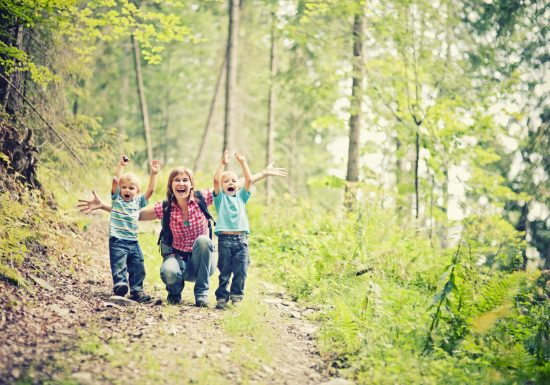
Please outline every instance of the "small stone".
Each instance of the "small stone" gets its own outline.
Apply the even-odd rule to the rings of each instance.
[[[18,379],[20,377],[21,373],[20,374],[20,369],[16,368],[15,368],[11,370],[11,376],[16,379]]]
[[[31,274],[30,273],[30,277],[36,284],[49,291],[54,291],[55,289],[53,286],[46,281],[42,279]]]
[[[274,370],[270,367],[266,365],[263,365],[262,367],[263,371],[270,375],[274,373]]]
[[[290,318],[301,319],[302,317],[300,312],[294,311],[290,313]]]
[[[336,377],[327,382],[322,383],[319,385],[354,385],[354,382],[352,382],[343,378],[340,378]]]
[[[231,352],[231,348],[227,346],[222,344],[221,346],[220,344],[220,353],[224,354],[225,355],[230,353]]]
[[[49,306],[51,310],[59,316],[63,318],[64,318],[68,317],[70,313],[69,309],[63,308],[55,304],[52,304]]]
[[[262,300],[264,301],[264,303],[272,305],[276,305],[281,303],[282,301],[281,299],[277,298],[266,298]]]
[[[73,373],[72,376],[73,378],[80,382],[88,382],[92,380],[92,374],[88,372],[75,372],[77,373]]]
[[[124,297],[113,295],[115,296],[111,296],[108,300],[108,302],[113,303],[117,305],[124,306],[130,306],[135,305],[138,303]]]

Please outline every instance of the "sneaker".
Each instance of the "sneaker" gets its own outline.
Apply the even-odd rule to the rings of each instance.
[[[241,295],[233,295],[231,296],[230,297],[230,301],[235,305],[243,301],[243,296]]]
[[[124,285],[119,285],[114,287],[114,294],[118,296],[124,297],[127,294],[128,290],[128,286],[123,284]]]
[[[130,296],[130,299],[139,303],[147,303],[151,301],[151,296],[150,296],[141,291],[135,293]]]
[[[195,303],[197,307],[207,307],[208,305],[208,300],[206,296],[199,296],[195,298]]]
[[[181,303],[181,295],[169,294],[168,293],[167,300],[167,301],[169,304],[176,305]]]
[[[227,299],[223,298],[218,298],[220,299],[217,299],[216,309],[218,309],[222,310],[227,309],[228,305],[228,303]]]

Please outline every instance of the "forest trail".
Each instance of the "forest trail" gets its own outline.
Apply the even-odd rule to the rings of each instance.
[[[299,384],[348,383],[342,379],[330,379],[315,345],[316,326],[304,318],[316,310],[301,308],[273,286],[261,281],[252,267],[245,300],[242,304],[224,311],[214,309],[213,289],[210,290],[210,304],[208,308],[196,308],[193,303],[192,284],[186,283],[182,305],[166,305],[164,288],[157,283],[148,291],[154,298],[151,304],[140,304],[130,301],[127,306],[110,303],[111,281],[106,243],[107,237],[105,224],[92,223],[81,250],[88,261],[85,268],[76,266],[73,274],[65,272],[34,278],[34,284],[24,290],[0,282],[4,295],[0,304],[4,310],[0,319],[0,335],[9,336],[0,349],[0,383],[127,384]],[[217,284],[216,273],[211,280],[211,287]],[[148,271],[148,275],[155,275],[158,271]]]

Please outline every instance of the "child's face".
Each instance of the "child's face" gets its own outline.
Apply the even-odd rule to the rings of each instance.
[[[192,187],[193,187],[189,175],[185,173],[181,173],[176,175],[173,180],[171,185],[172,191],[176,199],[186,199],[189,197]]]
[[[121,178],[119,185],[120,189],[120,193],[123,199],[123,200],[127,202],[132,200],[136,197],[139,192],[139,187],[135,182],[130,179],[123,178],[122,180]]]
[[[226,194],[231,196],[235,196],[239,188],[236,174],[235,174],[231,172],[226,172],[222,174],[221,179],[221,185],[223,190]]]

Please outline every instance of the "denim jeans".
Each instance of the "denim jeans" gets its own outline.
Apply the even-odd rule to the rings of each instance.
[[[194,293],[196,297],[204,297],[208,295],[209,285],[209,277],[213,275],[215,270],[215,262],[213,256],[214,245],[208,236],[202,235],[198,237],[193,246],[190,258],[187,261],[182,258],[183,253],[176,251],[175,257],[169,257],[165,259],[160,269],[161,280],[166,284],[166,288],[169,294],[177,296],[181,295],[184,285],[184,281],[195,282]]]
[[[141,250],[138,241],[132,241],[111,237],[109,239],[109,247],[110,263],[114,287],[125,285],[129,283],[131,294],[143,291],[143,283],[145,276],[144,258]]]
[[[215,293],[217,299],[222,299],[229,300],[230,298],[236,298],[241,299],[243,295],[244,287],[248,269],[250,263],[249,252],[249,247],[248,234],[218,234],[218,267],[220,271],[219,280],[219,286]],[[231,281],[231,274],[233,277]]]

